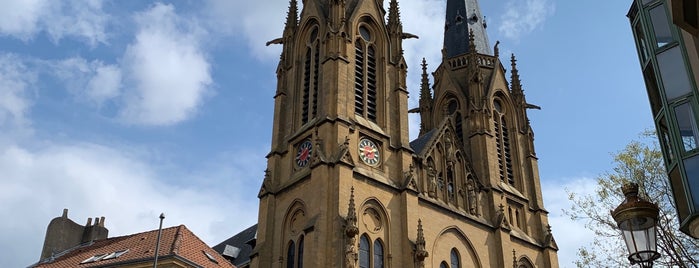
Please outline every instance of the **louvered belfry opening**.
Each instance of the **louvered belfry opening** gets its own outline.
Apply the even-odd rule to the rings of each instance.
[[[355,113],[360,115],[364,114],[364,53],[364,47],[361,41],[357,40],[355,47]]]
[[[494,125],[495,126],[497,154],[498,158],[498,163],[500,178],[504,182],[507,178],[507,181],[510,185],[515,185],[512,162],[511,150],[509,133],[505,117],[501,115],[496,117]]]
[[[309,119],[309,109],[311,81],[311,65],[312,59],[311,57],[312,53],[311,48],[308,48],[307,51],[304,63],[304,75],[303,86],[302,109],[302,124],[308,123]]]
[[[315,50],[313,62],[313,87],[312,116],[314,119],[317,115],[318,106],[319,84],[318,80],[319,78],[319,69],[320,47],[318,43],[316,43],[315,48]]]
[[[372,43],[372,35],[368,27],[360,26],[359,29],[360,38],[357,38],[355,44],[355,113],[364,117],[373,122],[377,122],[377,55],[376,50]]]
[[[318,113],[319,80],[320,62],[319,63],[320,56],[320,45],[318,39],[318,30],[316,26],[311,32],[308,40],[306,52],[303,61],[303,69],[302,104],[301,119],[303,124],[308,123],[311,119],[316,117]]]
[[[494,126],[496,137],[496,148],[497,152],[498,162],[499,173],[501,181],[505,181],[505,172],[503,160],[502,134],[499,117],[494,120]]]
[[[504,160],[506,168],[505,172],[508,180],[508,184],[514,185],[515,183],[514,179],[512,162],[511,157],[511,151],[509,133],[504,115],[501,119],[502,123],[502,136],[504,148],[503,147],[504,153]]]
[[[373,47],[369,46],[368,50],[367,71],[367,84],[366,82],[367,90],[367,116],[370,121],[376,122],[377,114],[376,116],[377,104],[377,97],[376,68],[376,62],[375,51]]]

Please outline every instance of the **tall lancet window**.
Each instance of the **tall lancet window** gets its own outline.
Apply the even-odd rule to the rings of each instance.
[[[511,142],[507,121],[504,110],[500,101],[496,100],[494,102],[494,128],[496,136],[496,142],[498,161],[499,173],[501,181],[505,181],[514,186],[515,182],[513,172],[511,148],[510,146]]]
[[[370,268],[370,242],[369,238],[365,235],[360,236],[359,251],[359,267],[362,268]]]
[[[383,263],[384,257],[384,247],[382,242],[378,239],[374,242],[373,263],[373,268],[384,268],[384,261]]]
[[[460,261],[460,259],[458,251],[457,252],[456,248],[453,248],[451,251],[450,258],[451,264],[451,268],[461,268]]]
[[[360,38],[357,38],[355,45],[355,83],[354,87],[355,91],[355,113],[375,122],[377,121],[377,69],[376,52],[372,40],[372,35],[368,28],[360,25],[359,30]]]
[[[319,56],[320,46],[318,40],[318,31],[317,27],[312,30],[308,42],[304,62],[303,82],[302,103],[302,124],[306,123],[317,115],[318,101],[318,93],[319,87],[318,83],[319,71]]]
[[[287,268],[294,268],[295,252],[295,245],[294,241],[290,241],[290,242],[287,249]]]

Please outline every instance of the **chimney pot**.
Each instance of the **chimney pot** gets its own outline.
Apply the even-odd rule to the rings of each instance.
[[[68,209],[66,208],[63,209],[62,218],[67,218],[68,214]]]
[[[103,227],[104,227],[105,218],[103,215],[100,219],[100,225],[98,226]]]
[[[87,221],[86,225],[84,226],[90,226],[92,223],[92,218],[88,218]]]

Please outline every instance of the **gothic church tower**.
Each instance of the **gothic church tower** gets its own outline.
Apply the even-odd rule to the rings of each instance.
[[[433,88],[424,63],[419,107],[412,110],[420,113],[422,121],[420,137],[410,143],[408,132],[408,93],[406,83],[407,68],[402,49],[402,41],[416,36],[403,32],[397,0],[391,0],[386,8],[381,0],[304,0],[299,14],[297,0],[291,0],[283,36],[267,44],[282,44],[283,50],[277,70],[277,86],[271,151],[268,155],[268,166],[259,195],[260,207],[255,249],[250,257],[250,267],[532,267],[557,267],[556,246],[547,224],[547,213],[543,207],[532,134],[525,111],[533,105],[526,104],[513,57],[510,83],[505,77],[505,70],[498,58],[497,45],[492,56],[485,30],[486,26],[476,0],[447,0],[443,61],[434,73]]]

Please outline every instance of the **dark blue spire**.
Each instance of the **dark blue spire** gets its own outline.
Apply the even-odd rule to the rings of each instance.
[[[469,52],[469,32],[473,30],[476,49],[478,53],[492,55],[486,29],[487,26],[484,18],[481,13],[478,0],[447,0],[446,18],[444,38],[444,47],[447,58],[449,58]]]

